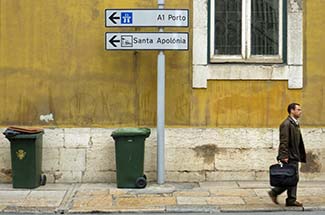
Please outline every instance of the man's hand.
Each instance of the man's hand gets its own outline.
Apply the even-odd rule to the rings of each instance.
[[[288,163],[288,158],[283,158],[285,159],[281,159],[281,162],[286,163]]]

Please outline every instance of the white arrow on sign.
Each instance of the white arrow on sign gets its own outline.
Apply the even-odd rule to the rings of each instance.
[[[110,9],[105,9],[105,26],[108,27],[128,27],[126,26],[133,27],[189,27],[189,11],[186,9],[121,9],[123,10],[118,9],[114,10]]]
[[[106,33],[105,46],[106,50],[188,50],[188,33],[186,32],[171,33],[167,32],[144,32],[138,33],[126,32],[120,33],[108,32]]]

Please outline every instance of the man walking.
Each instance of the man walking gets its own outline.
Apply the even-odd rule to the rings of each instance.
[[[306,162],[306,154],[298,120],[302,113],[301,106],[297,103],[293,103],[288,106],[287,110],[290,115],[280,124],[280,141],[277,159],[284,163],[288,163],[295,166],[297,169],[297,173],[299,176],[299,162]],[[303,204],[297,201],[297,185],[292,187],[275,187],[268,192],[268,193],[272,200],[275,204],[279,204],[277,200],[277,196],[287,190],[286,206],[294,206],[301,207]]]

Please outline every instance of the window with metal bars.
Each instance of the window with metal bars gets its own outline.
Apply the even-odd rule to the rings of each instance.
[[[210,62],[256,62],[283,63],[283,50],[283,0],[211,0],[210,43]]]

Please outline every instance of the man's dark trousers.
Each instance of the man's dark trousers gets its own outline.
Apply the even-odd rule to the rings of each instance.
[[[296,201],[297,195],[297,184],[296,186],[290,187],[274,187],[272,190],[273,194],[276,196],[280,195],[282,193],[286,190],[287,190],[287,196],[286,202],[287,204],[294,203]],[[289,165],[290,164],[295,166],[297,170],[297,175],[299,180],[299,172],[298,167],[299,165],[297,161],[289,161]]]

